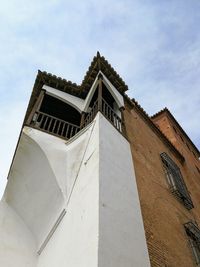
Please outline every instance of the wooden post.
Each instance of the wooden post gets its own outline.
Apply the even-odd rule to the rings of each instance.
[[[122,130],[121,128],[122,134],[126,137],[127,137],[127,133],[125,123],[124,116],[124,112],[125,108],[123,107],[120,108],[121,116],[121,124]]]
[[[39,111],[40,107],[42,103],[42,101],[44,97],[46,91],[42,89],[33,107],[27,120],[26,124],[30,125],[33,117],[36,111]]]
[[[99,84],[98,91],[98,111],[102,111],[102,80],[103,78],[102,74],[99,74],[98,79]]]
[[[81,114],[80,129],[84,126],[83,125],[85,120],[85,116],[86,114],[87,113],[83,112]]]

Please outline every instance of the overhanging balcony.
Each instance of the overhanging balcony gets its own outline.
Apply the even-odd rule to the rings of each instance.
[[[76,125],[72,123],[56,117],[41,111],[35,111],[30,124],[31,126],[32,127],[48,133],[65,139],[67,140],[77,134],[80,130],[84,128],[93,121],[99,110],[113,126],[123,135],[125,135],[124,128],[124,123],[123,121],[102,97],[100,100],[98,99],[95,101],[92,107],[88,113],[83,114],[84,116],[82,122],[80,125]]]
[[[33,119],[31,125],[33,127],[41,130],[59,137],[61,137],[65,139],[69,139],[74,136],[74,135],[80,131],[80,126],[75,125],[73,124],[57,118],[48,114],[38,111],[36,111],[33,117]]]

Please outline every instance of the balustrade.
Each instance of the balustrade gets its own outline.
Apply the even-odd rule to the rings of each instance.
[[[122,120],[110,106],[102,97],[101,99],[101,105],[98,104],[98,99],[94,102],[93,106],[90,111],[86,114],[84,122],[82,126],[82,127],[73,124],[45,113],[44,112],[36,111],[33,117],[31,124],[33,127],[52,134],[66,139],[70,139],[72,137],[77,133],[83,128],[93,121],[98,111],[100,111],[112,124],[120,133],[124,134],[123,129],[124,129],[124,125]]]
[[[33,117],[32,123],[35,128],[38,128],[42,130],[57,136],[62,137],[68,139],[75,135],[80,129],[80,127],[71,123],[65,121],[57,118],[48,114],[38,111],[36,111]]]

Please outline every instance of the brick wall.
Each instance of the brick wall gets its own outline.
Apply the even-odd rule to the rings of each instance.
[[[151,264],[152,267],[162,267],[166,266],[171,267],[189,267],[196,266],[191,250],[188,244],[187,236],[184,229],[183,224],[190,220],[196,220],[200,224],[200,218],[198,214],[200,214],[200,178],[195,168],[191,163],[187,161],[182,164],[169,147],[163,141],[149,126],[147,122],[136,109],[126,104],[124,115],[127,134],[131,147],[135,169],[138,189],[147,241]],[[186,184],[191,195],[195,208],[189,211],[174,197],[170,191],[166,180],[164,171],[160,156],[161,152],[166,152],[180,168]]]

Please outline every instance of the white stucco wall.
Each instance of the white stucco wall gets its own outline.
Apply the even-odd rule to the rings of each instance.
[[[127,140],[101,115],[99,125],[100,132],[99,139],[100,154],[99,165],[99,197],[100,195],[99,204],[99,267],[150,267],[148,254],[140,206],[133,163],[131,153],[130,146]]]
[[[37,266],[37,260],[36,256],[37,246],[30,230],[19,215],[16,212],[3,198],[0,203],[0,267],[33,267]]]
[[[24,127],[13,163],[5,192],[0,205],[0,234],[0,261],[0,266],[9,267],[19,266],[24,267],[108,267],[114,266],[119,267],[150,267],[148,257],[136,184],[129,143],[105,118],[102,114],[98,113],[93,123],[68,141],[63,140],[59,138],[29,127]]]
[[[98,244],[98,206],[99,200],[98,187],[98,157],[99,153],[98,136],[99,132],[98,125],[94,122],[71,140],[68,142],[64,140],[29,127],[24,127],[17,150],[15,158],[8,178],[8,182],[0,208],[0,233],[4,233],[0,237],[0,266],[9,267],[19,266],[22,267],[78,266],[97,266]],[[60,222],[56,225],[61,214],[63,214]],[[66,214],[62,213],[65,209]]]
[[[25,128],[22,134],[12,168],[8,177],[8,181],[4,195],[5,200],[23,220],[33,234],[35,241],[38,245],[42,242],[46,234],[50,228],[60,210],[60,208],[64,202],[64,198],[60,188],[57,182],[56,176],[49,161],[41,147],[31,136],[34,131],[36,136],[40,135],[41,141],[44,134],[36,130],[30,129],[29,136],[27,128]],[[55,160],[57,158],[55,154]]]
[[[98,262],[98,227],[99,215],[98,211],[99,205],[99,178],[98,174],[99,172],[99,155],[98,134],[99,132],[98,127],[98,123],[94,123],[83,135],[74,140],[67,145],[67,149],[72,155],[72,162],[74,155],[74,149],[80,152],[84,151],[79,162],[79,166],[76,170],[75,178],[70,183],[71,193],[65,205],[67,213],[45,248],[42,252],[38,259],[38,267],[62,267],[66,266],[75,267],[79,267],[97,266]],[[69,168],[70,174],[74,164],[70,164]],[[80,142],[79,138],[83,140],[88,140],[85,142]],[[75,164],[77,159],[75,158]]]

